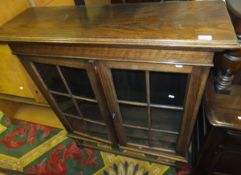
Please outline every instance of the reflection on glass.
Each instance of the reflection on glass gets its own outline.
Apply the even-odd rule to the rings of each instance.
[[[71,98],[59,95],[52,94],[52,95],[61,111],[67,114],[71,114],[77,116],[78,116],[78,113]]]
[[[101,126],[103,125],[96,124],[79,119],[73,118],[66,116],[67,119],[71,126],[74,131],[77,131],[84,134],[98,138],[105,139],[105,140],[109,140],[109,138],[108,131],[106,126]]]
[[[98,121],[103,121],[103,119],[102,119],[98,104],[96,103],[89,102],[81,100],[78,99],[77,102],[80,110],[84,117],[84,118]]]
[[[151,136],[152,134],[151,144],[152,142],[152,147],[161,148],[172,150],[175,150],[175,144],[177,140],[177,135],[164,133],[158,132],[156,132],[152,131]]]
[[[60,66],[61,70],[66,80],[69,87],[73,94],[73,95],[95,99],[95,96],[90,83],[86,70],[82,69],[72,68]]]
[[[137,71],[125,70],[121,70],[113,69],[112,72],[113,81],[115,86],[116,94],[117,92],[117,97],[119,100],[134,101],[142,102],[146,102],[146,91],[145,76],[145,72],[143,71]]]
[[[59,92],[67,93],[67,91],[63,82],[57,70],[56,66],[47,64],[38,63],[34,63],[35,67],[43,80],[45,83],[48,89],[51,90]]]
[[[148,118],[147,107],[141,107],[128,105],[120,104],[120,108],[123,121],[124,124],[127,124],[137,126],[148,127]]]
[[[182,111],[166,109],[161,109],[153,108],[151,109],[152,117],[152,128],[157,129],[163,130],[174,131],[178,132],[179,130],[181,120],[182,116]]]
[[[183,106],[183,104],[185,93],[186,88],[187,76],[186,74],[169,73],[151,72],[150,75],[150,87],[151,103],[155,104],[170,105],[179,106]]]
[[[128,127],[124,127],[126,135],[127,141],[127,143],[131,143],[141,145],[147,146],[149,145],[148,140],[148,130],[137,129]]]

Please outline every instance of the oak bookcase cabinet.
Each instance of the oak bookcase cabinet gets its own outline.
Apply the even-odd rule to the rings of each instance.
[[[0,40],[7,42],[11,47],[13,52],[19,57],[26,69],[40,89],[68,131],[69,136],[81,140],[80,144],[85,146],[139,158],[168,163],[181,162],[186,162],[187,152],[201,98],[212,62],[213,52],[217,50],[233,49],[239,46],[227,12],[223,2],[173,2],[171,3],[163,3],[137,4],[89,7],[30,8],[0,29]]]

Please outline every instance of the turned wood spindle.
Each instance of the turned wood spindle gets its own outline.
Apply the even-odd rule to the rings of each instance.
[[[225,52],[220,56],[217,58],[219,66],[219,69],[215,79],[215,86],[217,91],[223,93],[228,93],[230,92],[230,88],[235,75],[237,73],[241,70],[241,49],[237,50],[231,51]],[[239,40],[241,45],[241,5],[240,0],[226,0],[227,7],[234,26],[237,37]]]

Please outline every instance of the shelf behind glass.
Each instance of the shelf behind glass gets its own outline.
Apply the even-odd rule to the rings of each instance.
[[[151,143],[151,147],[160,148],[170,150],[175,150],[177,138],[179,136],[175,134],[170,134],[159,132],[151,131],[151,137],[152,135]]]
[[[122,70],[117,69],[112,69],[112,75],[115,88],[118,100],[123,100],[141,102],[146,102],[146,91],[145,76],[145,72],[143,71]]]
[[[151,103],[156,104],[166,105],[177,106],[183,106],[184,99],[186,90],[186,87],[188,74],[173,73],[155,72],[150,72],[150,89]]]
[[[170,131],[178,132],[180,128],[181,118],[182,120],[182,115],[183,111],[181,110],[163,109],[155,108],[151,108],[151,128],[156,129]]]
[[[82,100],[76,100],[79,108],[84,117],[85,118],[98,121],[103,121],[103,117],[102,119],[100,111],[98,104],[97,103],[89,102]]]
[[[148,130],[139,129],[127,127],[124,127],[125,135],[126,133],[127,143],[137,144],[138,145],[149,146],[148,137],[149,139],[149,134]]]
[[[140,129],[129,127],[124,127],[125,135],[126,133],[127,143],[129,144],[147,147],[159,149],[165,149],[173,151],[175,150],[176,143],[178,135],[179,134],[172,134],[154,131],[150,131],[145,129]]]
[[[52,95],[60,110],[61,111],[64,113],[78,116],[79,115],[77,110],[71,98],[69,97],[64,96],[60,95],[52,94]]]
[[[67,116],[65,116],[71,126],[73,130],[73,131],[77,131],[77,132],[81,133],[98,138],[107,140],[111,140],[110,139],[107,127],[106,125],[102,125],[80,119],[75,118]]]
[[[148,127],[148,118],[147,107],[143,107],[135,106],[120,104],[120,108],[122,116],[123,124],[127,124],[137,126]]]
[[[67,90],[59,74],[56,66],[54,65],[39,63],[34,63],[34,65],[42,79],[49,90],[57,91],[58,92],[67,93]]]
[[[93,99],[95,99],[95,96],[90,83],[87,73],[85,69],[72,68],[61,66],[60,67],[60,68],[64,77],[66,80],[67,84],[71,91],[73,95],[79,96],[82,97],[87,97]]]

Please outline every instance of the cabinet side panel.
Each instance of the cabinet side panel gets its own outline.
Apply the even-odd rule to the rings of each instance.
[[[184,111],[183,117],[181,125],[180,134],[178,139],[177,148],[177,153],[182,154],[180,155],[185,155],[187,152],[193,128],[195,124],[197,114],[200,104],[202,97],[203,92],[205,87],[209,72],[210,68],[208,67],[193,67],[192,73],[190,74],[189,83],[186,95]]]

